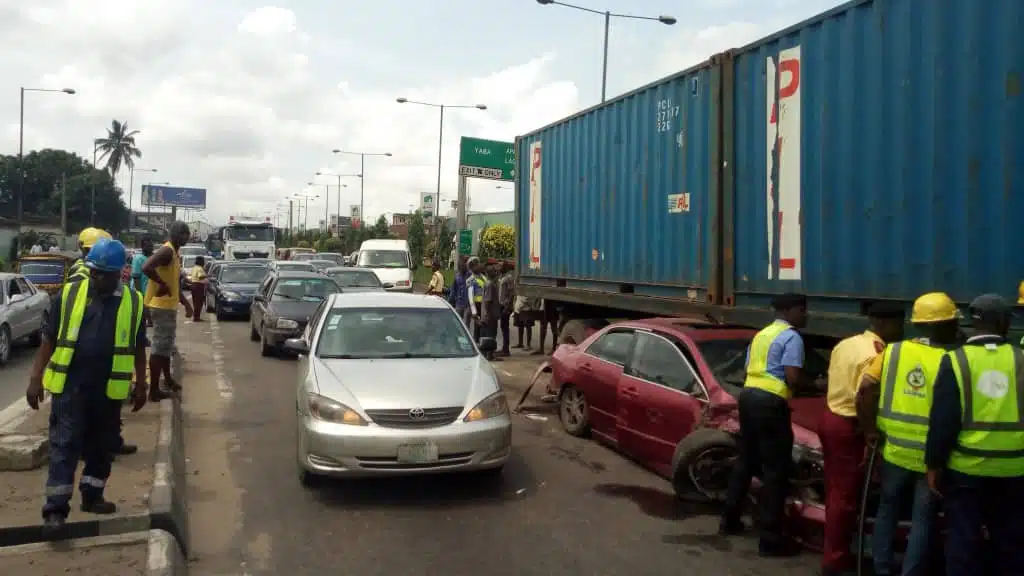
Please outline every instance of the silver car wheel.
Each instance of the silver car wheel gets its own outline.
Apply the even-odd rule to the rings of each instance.
[[[0,326],[0,364],[4,364],[9,360],[11,352],[9,329],[5,326]]]

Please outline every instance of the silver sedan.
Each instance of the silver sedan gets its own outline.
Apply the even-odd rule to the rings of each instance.
[[[370,292],[331,295],[312,317],[302,338],[288,340],[284,346],[301,355],[297,393],[297,459],[299,479],[306,485],[317,476],[356,477],[471,471],[499,475],[511,452],[511,421],[507,402],[496,375],[453,309],[446,302],[433,296]]]

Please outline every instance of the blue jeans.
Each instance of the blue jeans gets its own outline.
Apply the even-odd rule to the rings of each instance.
[[[881,496],[872,537],[872,553],[876,576],[888,575],[892,573],[894,558],[893,543],[901,512],[905,507],[906,498],[912,494],[912,523],[902,567],[902,576],[923,576],[927,569],[934,520],[937,508],[934,498],[928,487],[925,474],[916,472],[883,460],[881,471]]]

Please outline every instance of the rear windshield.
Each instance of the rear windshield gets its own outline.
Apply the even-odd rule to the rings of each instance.
[[[382,268],[407,268],[410,266],[408,253],[400,250],[363,250],[359,252],[358,265],[363,267]]]
[[[369,288],[382,287],[382,284],[374,272],[359,270],[346,271],[334,270],[329,273],[338,283],[343,289],[347,287],[354,288]]]

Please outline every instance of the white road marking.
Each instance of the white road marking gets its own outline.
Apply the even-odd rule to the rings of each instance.
[[[213,349],[213,361],[215,369],[216,379],[218,392],[222,400],[231,400],[233,397],[233,387],[231,381],[227,376],[225,367],[225,363],[222,351],[224,348],[224,342],[221,337],[219,324],[215,316],[211,315],[210,321]]]
[[[512,377],[513,377],[513,374],[510,372],[504,369],[498,368],[498,371],[505,375],[505,376]]]
[[[13,433],[33,412],[23,396],[10,405],[0,411],[0,433]],[[40,407],[41,409],[50,399],[50,394],[46,392],[43,402]]]

